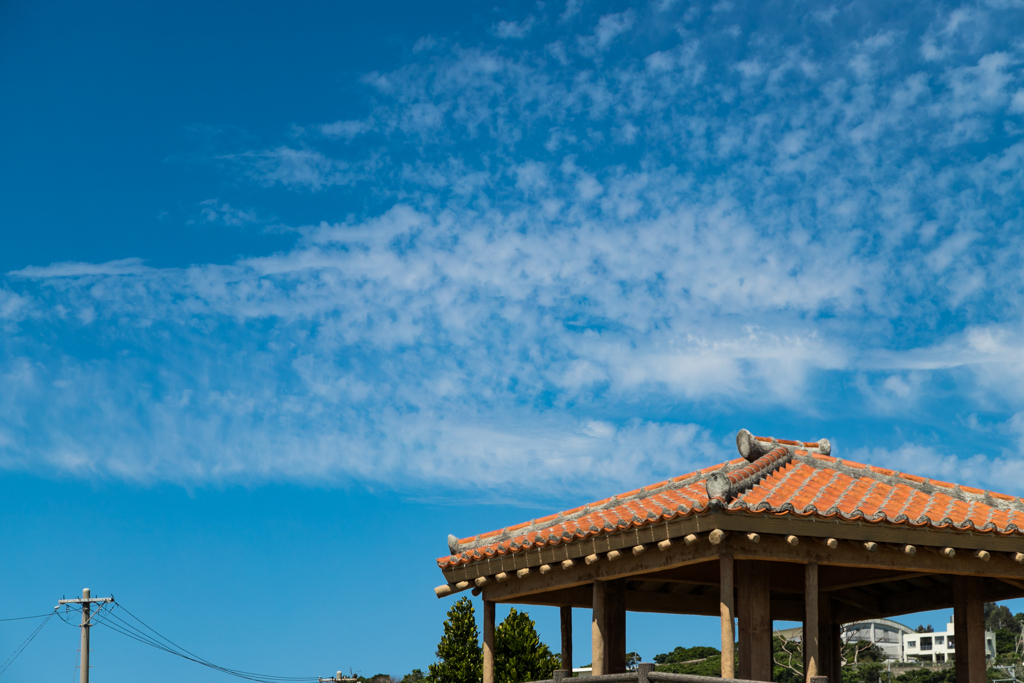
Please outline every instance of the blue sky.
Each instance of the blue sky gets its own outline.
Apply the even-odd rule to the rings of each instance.
[[[800,439],[829,438],[840,456],[1020,495],[1024,479],[1024,272],[1024,4],[1011,0],[972,3],[686,2],[612,3],[571,1],[496,5],[404,3],[4,3],[0,8],[0,181],[0,477],[9,562],[0,570],[16,616],[37,613],[84,586],[117,595],[134,612],[217,662],[274,673],[314,676],[343,668],[399,674],[430,663],[446,604],[432,597],[447,533],[470,535],[732,458],[735,430]],[[156,682],[185,674],[161,656],[107,632],[93,662],[114,676],[145,668]],[[72,667],[74,632],[50,625],[9,674],[58,673]],[[635,618],[636,647],[645,656],[707,636],[700,619]],[[19,628],[0,623],[0,644],[11,650],[24,637]],[[554,615],[536,609],[546,639],[556,642]],[[191,680],[215,680],[217,674],[188,670]]]

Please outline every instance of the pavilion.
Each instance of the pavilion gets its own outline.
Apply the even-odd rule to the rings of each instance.
[[[460,539],[449,535],[449,554],[436,560],[447,582],[434,590],[439,598],[469,589],[483,596],[484,683],[492,683],[495,603],[561,606],[563,669],[572,668],[572,607],[592,609],[593,675],[625,672],[627,611],[720,616],[723,678],[771,681],[773,619],[802,622],[806,676],[840,682],[840,624],[950,607],[955,611],[957,683],[986,682],[983,603],[1024,596],[1024,499],[831,457],[828,440],[811,443],[756,437],[742,429],[736,437],[740,458],[587,505],[492,532]],[[733,668],[738,634],[739,671]]]

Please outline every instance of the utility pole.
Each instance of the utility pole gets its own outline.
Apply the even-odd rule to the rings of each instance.
[[[89,649],[90,641],[89,630],[91,626],[91,603],[109,603],[114,601],[114,597],[98,598],[92,598],[89,587],[82,590],[82,598],[74,599],[61,599],[58,605],[75,604],[81,604],[82,608],[81,637],[80,678],[80,683],[89,683]]]

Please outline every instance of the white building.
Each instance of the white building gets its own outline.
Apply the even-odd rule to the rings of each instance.
[[[877,646],[883,653],[886,659],[901,661],[903,656],[902,636],[906,634],[914,634],[913,630],[903,624],[887,619],[873,619],[854,623],[842,624],[841,639],[843,645],[854,643],[865,642]],[[800,642],[802,638],[802,627],[776,631],[776,634],[788,640]]]
[[[955,660],[955,629],[951,618],[944,631],[931,633],[911,633],[903,634],[903,654],[902,661],[907,662],[919,661],[934,662],[949,662]],[[985,631],[985,650],[987,659],[994,659],[996,653],[995,636],[994,632]]]
[[[843,644],[863,642],[874,644],[882,650],[886,659],[902,661],[903,657],[903,638],[907,635],[913,635],[914,631],[905,625],[886,619],[873,619],[843,625],[841,637]]]

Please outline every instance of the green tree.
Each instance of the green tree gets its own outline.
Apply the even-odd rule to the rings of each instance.
[[[884,670],[883,665],[878,661],[864,661],[855,666],[846,666],[842,668],[842,683],[881,683],[882,674]]]
[[[1019,624],[1007,606],[994,603],[985,603],[984,607],[985,623],[986,630],[991,631],[998,631],[1002,630],[1019,631]]]
[[[482,680],[482,651],[472,603],[467,597],[463,597],[454,604],[447,614],[448,618],[444,623],[444,632],[436,652],[438,663],[429,666],[429,679],[431,683],[477,683]]]
[[[498,627],[495,632],[495,683],[519,683],[552,678],[554,670],[560,668],[560,658],[551,652],[550,648],[539,639],[534,622],[526,612],[520,612],[512,608],[509,614]]]
[[[804,679],[803,657],[802,644],[795,640],[790,640],[777,634],[773,638],[772,645],[773,669],[772,680],[783,683],[802,683]]]
[[[842,653],[843,660],[849,664],[858,664],[865,661],[874,662],[885,661],[885,652],[877,645],[864,640],[861,640],[854,643],[848,643],[843,646]]]
[[[894,683],[955,683],[956,679],[955,667],[950,667],[943,669],[926,669],[924,668],[912,670],[895,677]]]
[[[418,669],[413,669],[410,673],[405,675],[402,679],[401,683],[422,683],[426,678],[422,670]]]

